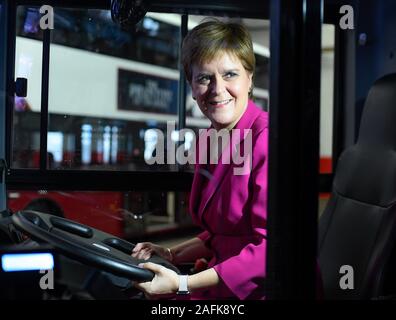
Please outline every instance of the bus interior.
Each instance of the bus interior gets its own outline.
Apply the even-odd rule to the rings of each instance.
[[[189,215],[189,198],[194,169],[190,162],[174,164],[175,153],[189,154],[200,130],[210,125],[194,100],[180,64],[181,41],[188,31],[208,17],[244,23],[252,34],[256,64],[252,100],[270,115],[267,225],[266,299],[273,300],[393,299],[396,295],[396,278],[391,272],[396,260],[396,215],[394,203],[396,188],[394,149],[396,145],[393,118],[396,108],[396,60],[395,56],[396,4],[393,0],[323,0],[263,1],[219,0],[215,2],[192,0],[86,0],[0,0],[0,259],[1,299],[60,299],[100,299],[128,300],[145,298],[133,286],[133,281],[152,279],[154,274],[137,266],[140,261],[130,256],[134,243],[146,241],[168,244],[200,233]],[[50,265],[8,271],[4,261],[26,255],[31,263],[37,257],[50,257]],[[38,285],[44,268],[54,270],[55,290],[43,290]],[[179,272],[194,272],[194,265],[174,265],[154,255],[151,260]],[[43,5],[53,14],[53,26],[42,27]],[[122,10],[134,7],[133,15]],[[159,146],[165,151],[162,157],[158,154]],[[352,274],[352,285],[345,280]]]

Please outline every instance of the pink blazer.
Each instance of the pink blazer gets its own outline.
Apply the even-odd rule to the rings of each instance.
[[[221,280],[219,285],[192,295],[192,299],[264,299],[264,286],[266,255],[267,182],[268,129],[269,123],[268,114],[257,107],[253,102],[249,101],[247,109],[234,129],[240,129],[241,135],[240,146],[244,149],[243,129],[251,129],[252,137],[251,167],[242,174],[236,175],[234,169],[239,166],[234,163],[224,165],[220,157],[219,164],[212,167],[212,176],[209,180],[202,173],[206,165],[196,164],[190,200],[190,211],[195,222],[202,227],[205,231],[198,236],[215,254],[209,263],[209,267],[214,267]],[[226,155],[225,151],[235,150],[236,143],[232,142],[224,149],[221,158]],[[197,146],[197,160],[201,151]]]

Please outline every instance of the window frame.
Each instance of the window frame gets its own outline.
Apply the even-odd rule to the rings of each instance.
[[[189,190],[192,183],[193,174],[180,170],[176,172],[171,171],[167,172],[136,171],[76,170],[54,170],[47,168],[48,99],[50,47],[50,29],[44,30],[43,49],[41,107],[40,138],[40,169],[24,169],[8,168],[7,175],[7,187],[15,189],[28,190],[35,188],[50,190],[72,189],[77,190],[122,190],[130,189],[144,191],[155,189],[161,186],[163,191]],[[181,13],[181,37],[184,37],[188,30],[188,14],[227,15],[263,19],[269,14],[263,5],[258,11],[253,2],[241,9],[241,1],[220,1],[215,5],[203,5],[198,1],[152,1],[150,12],[171,13]],[[32,0],[18,0],[8,4],[9,8],[8,14],[11,16],[9,26],[9,44],[7,58],[7,75],[8,83],[12,83],[15,76],[16,8],[21,5],[29,5],[36,6],[43,5],[42,1]],[[109,9],[109,1],[99,0],[86,1],[83,5],[80,1],[72,0],[49,0],[45,3],[55,7],[97,9]],[[185,106],[187,86],[183,70],[180,68],[180,77],[178,89],[178,118],[177,129],[184,129],[186,116]],[[8,100],[6,120],[6,161],[10,165],[12,150],[12,128],[13,102]],[[157,181],[167,181],[163,185]],[[9,93],[13,92],[9,86]],[[79,177],[76,180],[70,177]],[[102,185],[105,180],[107,185]]]

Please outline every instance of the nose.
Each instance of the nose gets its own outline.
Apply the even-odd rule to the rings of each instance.
[[[211,83],[211,93],[214,95],[218,95],[222,94],[225,90],[226,88],[226,84],[222,77],[215,77]]]

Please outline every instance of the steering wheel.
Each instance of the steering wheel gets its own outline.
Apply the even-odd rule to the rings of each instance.
[[[16,213],[12,216],[12,220],[15,226],[35,239],[44,241],[48,243],[65,255],[70,257],[76,260],[120,276],[136,281],[151,281],[154,276],[152,271],[136,266],[140,263],[149,261],[155,263],[160,264],[180,274],[178,269],[167,261],[157,255],[153,255],[149,260],[143,260],[135,258],[130,255],[135,245],[122,239],[113,236],[109,234],[82,224],[70,220],[31,210],[24,210]]]

